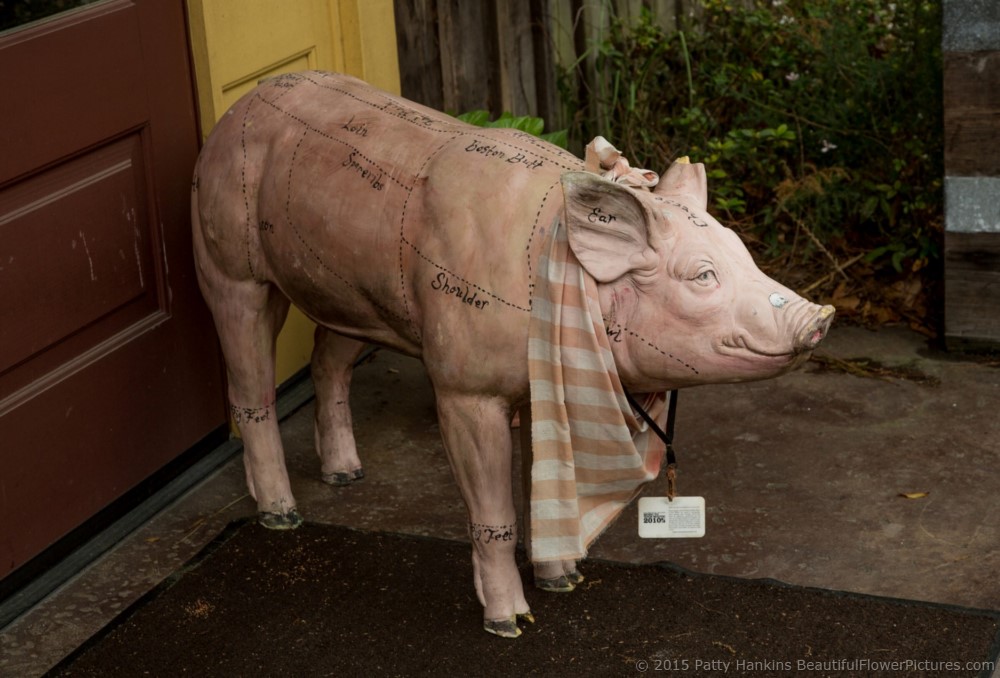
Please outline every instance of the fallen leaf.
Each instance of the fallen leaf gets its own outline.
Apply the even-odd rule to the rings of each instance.
[[[712,645],[728,650],[732,655],[736,655],[737,653],[736,649],[731,645],[724,643],[720,641],[713,641]]]
[[[860,297],[853,295],[852,296],[840,297],[833,297],[832,300],[833,304],[838,312],[851,312],[857,310],[857,309],[861,302]]]
[[[929,492],[912,492],[910,493],[901,493],[897,496],[904,498],[911,499],[918,499],[926,497],[929,495]]]
[[[883,325],[892,322],[897,322],[900,318],[898,314],[890,308],[879,305],[872,308],[872,314],[879,325]]]

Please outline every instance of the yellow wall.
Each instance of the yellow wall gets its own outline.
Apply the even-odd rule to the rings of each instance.
[[[189,21],[202,133],[207,136],[214,124],[237,99],[255,86],[259,79],[297,70],[316,69],[349,73],[390,92],[399,93],[400,87],[392,0],[192,0],[188,0]],[[312,348],[314,325],[294,307],[278,339],[276,379],[279,384],[308,364]]]

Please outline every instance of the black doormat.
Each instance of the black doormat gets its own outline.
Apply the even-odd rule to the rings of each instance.
[[[581,565],[587,580],[572,594],[545,593],[529,586],[525,591],[537,621],[516,640],[500,639],[482,631],[481,609],[472,588],[471,546],[437,539],[360,532],[344,528],[309,524],[290,532],[273,532],[245,522],[232,525],[190,564],[121,615],[113,624],[49,673],[58,676],[522,676],[633,676],[640,673],[686,675],[908,675],[989,676],[1000,649],[1000,613],[802,588],[773,582],[693,574],[671,566],[632,566],[590,560]],[[530,567],[522,562],[522,576],[530,583]]]

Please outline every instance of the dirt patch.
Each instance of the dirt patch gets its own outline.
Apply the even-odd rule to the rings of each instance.
[[[904,380],[927,386],[937,386],[941,383],[939,378],[927,374],[914,365],[889,366],[870,358],[858,358],[844,359],[822,354],[814,354],[809,360],[814,372],[821,373],[844,373],[859,377],[877,379],[888,381],[895,380]]]

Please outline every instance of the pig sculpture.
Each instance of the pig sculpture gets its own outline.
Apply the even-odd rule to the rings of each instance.
[[[487,630],[502,636],[519,635],[518,620],[532,620],[515,563],[517,529],[511,482],[511,415],[529,402],[528,339],[537,267],[561,228],[578,265],[594,280],[620,382],[634,393],[653,393],[691,385],[770,378],[800,365],[827,332],[834,309],[811,304],[761,273],[739,238],[708,215],[704,166],[675,163],[661,179],[633,185],[587,171],[580,159],[520,131],[475,128],[346,76],[306,71],[266,80],[236,103],[216,126],[201,152],[193,183],[194,250],[201,289],[213,314],[227,366],[230,409],[244,439],[247,482],[266,528],[293,528],[301,522],[286,472],[275,409],[274,341],[292,302],[318,324],[311,369],[317,392],[316,439],[323,480],[340,485],[363,477],[347,403],[352,364],[368,341],[422,359],[432,383],[445,449],[469,513],[474,579]],[[536,563],[536,580],[578,580],[574,562]]]

